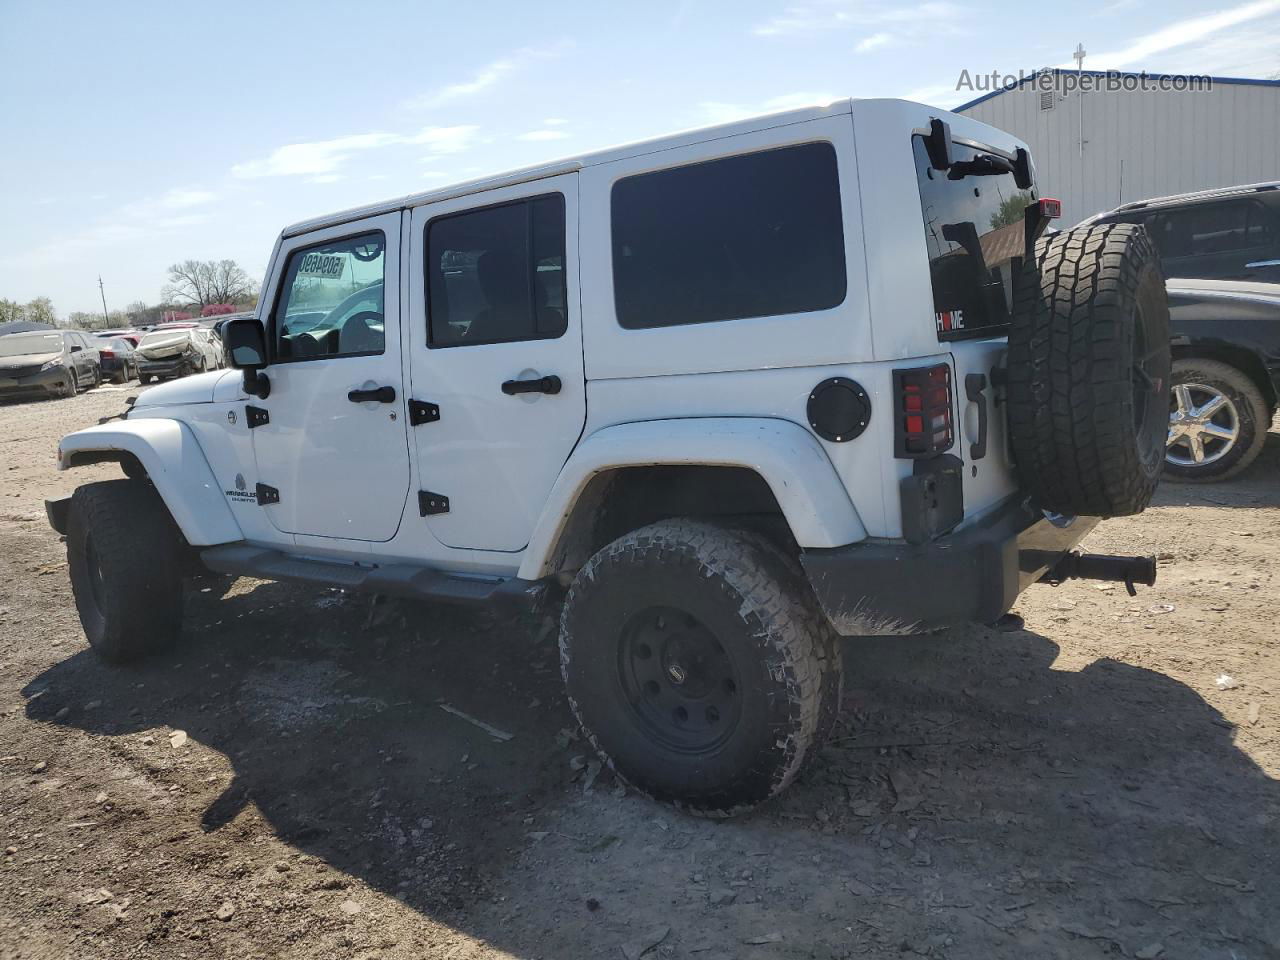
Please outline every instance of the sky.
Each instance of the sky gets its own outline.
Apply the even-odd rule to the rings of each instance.
[[[185,259],[234,259],[260,281],[279,230],[296,220],[625,142],[838,97],[902,97],[949,108],[977,95],[957,88],[958,77],[1072,64],[1077,42],[1088,50],[1085,67],[1262,78],[1280,75],[1280,0],[1227,3],[1121,0],[1065,4],[953,0],[785,0],[594,2],[273,2],[161,3],[0,0],[0,299],[51,298],[59,314],[101,308],[97,277],[103,277],[108,308],[159,300],[168,264]]]

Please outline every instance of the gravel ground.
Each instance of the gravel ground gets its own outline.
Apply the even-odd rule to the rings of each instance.
[[[1164,486],[1146,515],[1104,524],[1085,543],[1091,550],[1160,556],[1160,585],[1129,599],[1122,588],[1084,583],[1032,589],[1018,604],[1027,628],[1007,634],[977,627],[923,638],[848,641],[845,709],[834,740],[804,781],[758,813],[726,823],[693,819],[627,793],[589,762],[560,691],[552,625],[247,580],[209,580],[191,588],[185,637],[175,652],[135,668],[109,669],[89,655],[70,599],[63,546],[44,521],[41,499],[117,473],[109,464],[56,474],[53,453],[59,435],[118,411],[132,390],[100,388],[79,398],[0,407],[0,928],[0,958],[586,958],[808,958],[926,956],[943,958],[1280,957],[1280,867],[1276,851],[1280,764],[1275,562],[1280,554],[1280,433],[1273,431],[1261,461],[1238,481],[1217,486]],[[515,735],[505,743],[441,707],[441,702]]]

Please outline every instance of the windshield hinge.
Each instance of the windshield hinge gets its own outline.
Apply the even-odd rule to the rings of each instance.
[[[246,424],[248,429],[252,429],[269,423],[269,415],[266,409],[251,405],[246,405],[245,410]]]
[[[262,483],[256,483],[256,497],[258,505],[262,506],[279,503],[280,501],[280,493],[278,489]]]
[[[427,401],[409,399],[408,404],[410,426],[415,426],[440,421],[440,409],[438,405]]]
[[[449,513],[449,498],[441,494],[428,491],[419,491],[418,496],[420,515],[425,516]]]

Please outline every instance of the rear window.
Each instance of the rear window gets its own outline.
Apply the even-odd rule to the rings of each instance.
[[[835,149],[830,143],[812,143],[720,159],[620,179],[612,189],[612,246],[616,313],[622,328],[639,329],[826,310],[842,304],[846,290],[845,252]]]
[[[937,333],[940,340],[1002,335],[1007,327],[1012,304],[1014,273],[1020,266],[1024,250],[1024,209],[1035,200],[1034,190],[1019,190],[1011,173],[950,180],[947,172],[932,169],[922,136],[915,136],[912,141],[928,252]],[[955,141],[953,145],[953,161],[972,161],[981,151]]]

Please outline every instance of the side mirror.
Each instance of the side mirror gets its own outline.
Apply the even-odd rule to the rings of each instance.
[[[254,318],[239,318],[229,322],[224,326],[223,345],[224,355],[229,366],[243,371],[245,392],[264,400],[270,391],[268,379],[259,372],[267,363],[267,353],[265,337],[262,325]]]
[[[70,353],[74,353],[82,351],[84,349],[80,346],[76,345],[72,345],[69,349]]]

